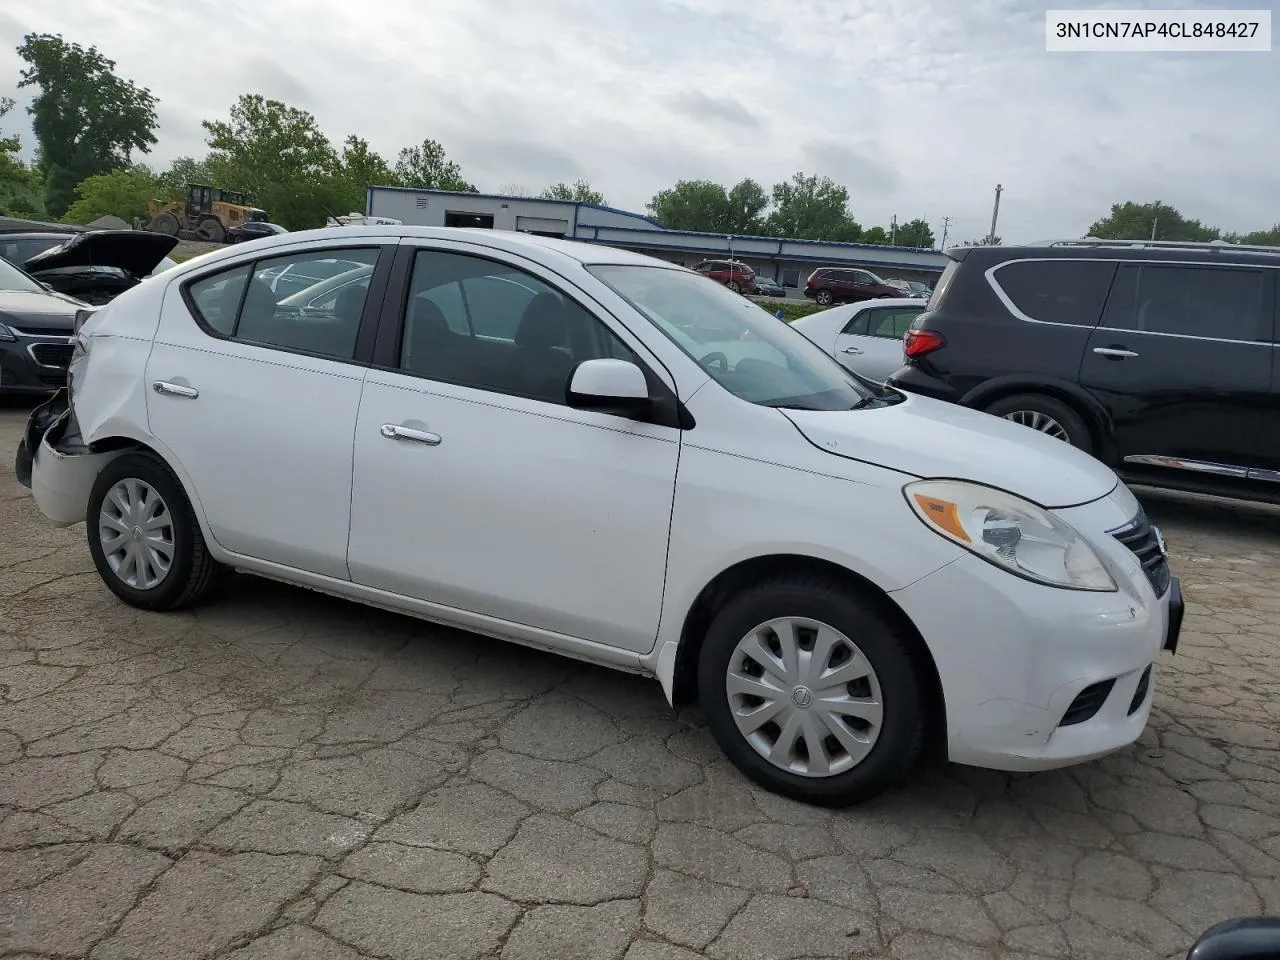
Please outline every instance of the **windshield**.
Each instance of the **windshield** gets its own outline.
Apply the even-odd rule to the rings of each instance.
[[[31,277],[4,259],[0,258],[0,290],[28,292],[46,292],[45,288]]]
[[[755,303],[688,271],[657,266],[593,265],[587,269],[635,307],[724,388],[743,400],[760,405],[812,410],[843,410],[855,408],[874,396],[820,348]]]

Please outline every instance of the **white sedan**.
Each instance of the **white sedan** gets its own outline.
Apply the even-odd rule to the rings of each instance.
[[[1000,418],[863,382],[754,303],[679,266],[616,249],[508,232],[389,225],[296,232],[230,247],[152,278],[80,321],[68,388],[33,413],[18,461],[42,513],[58,524],[85,522],[89,553],[103,581],[123,603],[162,612],[202,601],[220,569],[232,568],[657,679],[673,706],[698,699],[717,743],[746,776],[779,793],[819,804],[851,804],[906,777],[927,744],[943,746],[953,761],[1009,770],[1051,769],[1103,755],[1137,740],[1150,712],[1155,661],[1178,640],[1183,604],[1157,532],[1112,470],[1073,447]],[[333,262],[369,267],[369,280],[295,306],[270,278],[321,276]],[[466,635],[448,634],[430,642],[466,644]]]
[[[913,321],[925,308],[925,302],[918,298],[883,298],[826,309],[797,319],[791,325],[848,369],[880,383],[903,365],[903,337]]]

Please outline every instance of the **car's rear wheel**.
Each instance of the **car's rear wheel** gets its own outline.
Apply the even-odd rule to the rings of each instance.
[[[130,453],[112,461],[101,471],[90,494],[86,522],[89,545],[94,564],[107,587],[127,604],[147,610],[169,610],[195,603],[207,593],[220,566],[210,555],[195,515],[179,482],[167,465],[150,453]]]
[[[845,806],[865,800],[895,785],[912,769],[922,748],[926,714],[923,688],[902,629],[875,604],[839,582],[818,578],[781,578],[762,583],[731,600],[714,618],[699,655],[699,697],[714,736],[730,760],[749,778],[769,790],[803,801],[824,806]]]
[[[1090,453],[1093,446],[1089,430],[1082,417],[1066,404],[1056,398],[1039,394],[1020,394],[1000,399],[987,406],[985,412],[1014,422],[1068,443]]]
[[[729,290],[735,293],[741,293],[741,287],[739,283],[735,281],[730,281],[727,285]]]
[[[832,293],[828,290],[819,290],[815,296],[815,300],[819,305],[828,306],[832,304],[834,299]]]

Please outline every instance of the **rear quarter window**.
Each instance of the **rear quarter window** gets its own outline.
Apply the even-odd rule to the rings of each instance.
[[[1076,326],[1093,327],[1097,324],[1115,272],[1115,262],[1098,260],[1039,260],[1009,262],[995,267],[989,275],[995,288],[1022,318],[1042,322]]]

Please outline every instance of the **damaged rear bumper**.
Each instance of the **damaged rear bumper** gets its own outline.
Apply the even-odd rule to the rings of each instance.
[[[79,428],[69,405],[67,390],[61,389],[52,398],[32,412],[15,458],[15,473],[19,482],[30,488],[37,506],[51,522],[64,526],[85,520],[89,497],[96,478],[105,465],[126,451],[122,449],[93,454],[81,440]]]

